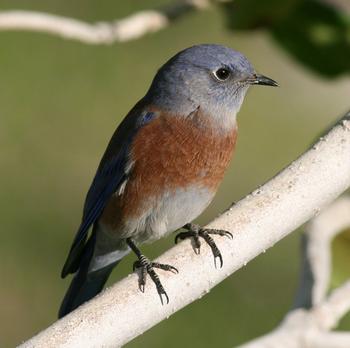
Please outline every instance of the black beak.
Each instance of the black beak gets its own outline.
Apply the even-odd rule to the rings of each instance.
[[[268,86],[272,86],[276,87],[279,86],[277,82],[272,79],[267,77],[263,75],[258,74],[254,74],[253,77],[248,79],[247,81],[249,84],[264,85]]]

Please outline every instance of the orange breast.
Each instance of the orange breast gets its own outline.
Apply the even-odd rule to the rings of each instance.
[[[205,116],[198,112],[189,118],[161,115],[138,131],[133,142],[130,157],[134,164],[122,195],[114,195],[106,207],[102,217],[104,224],[113,225],[118,224],[116,220],[131,217],[137,217],[146,204],[150,204],[166,192],[174,191],[179,188],[186,188],[195,184],[209,189],[215,192],[223,178],[226,169],[229,163],[236,141],[237,129],[235,128],[223,134],[213,128]]]

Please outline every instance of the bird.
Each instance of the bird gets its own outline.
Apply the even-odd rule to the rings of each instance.
[[[178,273],[177,269],[171,265],[152,262],[140,250],[140,244],[153,242],[183,228],[174,241],[191,238],[194,243],[194,251],[199,254],[202,239],[211,247],[215,262],[220,259],[220,267],[223,263],[220,251],[211,235],[233,237],[228,231],[205,229],[193,222],[209,205],[216,193],[233,154],[237,137],[237,125],[236,116],[242,104],[248,88],[252,85],[278,86],[277,82],[256,72],[247,58],[241,53],[231,48],[216,44],[200,44],[182,50],[167,61],[157,72],[145,96],[138,101],[116,129],[104,153],[86,197],[81,221],[61,273],[62,279],[69,274],[75,274],[59,309],[59,319],[101,292],[114,267],[132,250],[138,258],[132,268],[140,270],[139,289],[144,292],[147,275],[153,280],[163,305],[163,296],[168,304],[169,298],[155,269]]]

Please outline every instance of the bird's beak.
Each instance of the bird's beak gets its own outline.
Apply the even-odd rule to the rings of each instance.
[[[276,87],[279,86],[277,82],[270,78],[263,75],[258,74],[254,74],[254,75],[246,80],[249,84],[256,85],[261,85],[272,86]]]

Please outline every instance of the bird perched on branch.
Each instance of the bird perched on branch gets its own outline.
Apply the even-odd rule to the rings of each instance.
[[[211,247],[215,260],[219,260],[222,267],[222,257],[211,235],[231,236],[228,231],[203,229],[191,222],[203,212],[212,200],[224,175],[235,146],[237,135],[236,115],[250,85],[261,85],[278,86],[275,81],[257,73],[244,55],[227,47],[211,44],[194,46],[181,51],[168,61],[157,73],[146,95],[136,104],[118,127],[108,145],[86,197],[82,220],[62,271],[62,277],[75,272],[74,277],[61,306],[58,316],[62,317],[101,291],[113,268],[132,250],[138,259],[133,266],[141,269],[140,288],[143,292],[147,275],[151,276],[163,304],[163,296],[169,301],[168,297],[155,270],[157,268],[177,273],[176,267],[152,262],[140,252],[139,245],[145,242],[152,242],[182,227],[187,231],[179,233],[176,239],[194,238],[195,251],[199,253],[201,237]]]

